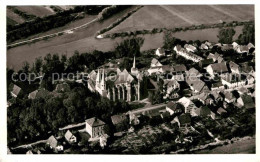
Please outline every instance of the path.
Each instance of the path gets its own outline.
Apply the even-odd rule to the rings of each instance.
[[[55,32],[57,33],[50,34],[43,36],[27,40],[19,42],[12,44],[6,46],[9,47],[10,47],[25,43],[27,43],[37,40],[41,40],[45,38],[56,36],[60,34],[69,34],[71,33],[67,31],[72,31],[77,30],[81,28],[85,27],[90,24],[97,21],[99,19],[97,18],[96,18],[91,21],[77,27],[76,27],[69,29],[64,30],[60,32]]]

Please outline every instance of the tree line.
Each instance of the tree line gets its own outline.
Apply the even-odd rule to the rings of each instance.
[[[31,21],[28,21],[24,23],[17,25],[13,26],[11,25],[7,25],[7,42],[10,43],[16,40],[22,39],[32,35],[35,34],[47,31],[51,29],[63,26],[70,22],[83,18],[85,16],[83,16],[78,13],[83,12],[90,15],[97,15],[105,6],[77,6],[73,9],[65,10],[66,11],[55,13],[57,14],[47,16],[42,18],[38,17]]]

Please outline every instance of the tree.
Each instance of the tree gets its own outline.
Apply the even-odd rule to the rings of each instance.
[[[116,46],[115,52],[116,58],[127,57],[132,57],[136,56],[136,57],[140,56],[140,49],[142,46],[144,42],[144,38],[138,37],[132,37],[134,38],[127,39],[122,42]]]
[[[223,29],[219,30],[219,33],[217,37],[219,38],[219,42],[225,44],[231,44],[233,40],[233,36],[235,35],[235,30],[232,28],[221,28]]]
[[[163,42],[164,40],[163,44],[163,48],[171,50],[173,49],[175,44],[176,38],[174,37],[172,32],[167,30],[167,31],[164,32]]]
[[[248,45],[246,44],[251,43],[255,44],[255,31],[254,24],[247,24],[245,25],[244,26],[244,27],[242,31],[242,35],[241,33],[238,38],[238,42],[239,44]]]

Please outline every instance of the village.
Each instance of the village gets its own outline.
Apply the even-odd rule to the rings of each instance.
[[[213,43],[206,41],[199,45],[195,43],[182,45],[177,43],[171,51],[162,47],[154,51],[149,67],[138,69],[136,65],[136,57],[132,58],[132,66],[130,71],[125,69],[121,71],[118,66],[119,62],[109,62],[87,73],[87,82],[82,79],[74,79],[74,81],[82,85],[88,90],[112,101],[122,100],[130,104],[143,104],[136,109],[130,110],[110,116],[110,121],[106,122],[96,116],[91,117],[80,123],[74,123],[61,128],[54,134],[49,134],[49,138],[38,143],[27,144],[7,149],[13,153],[37,154],[62,153],[75,153],[77,149],[84,153],[115,153],[119,152],[132,154],[137,153],[158,153],[162,153],[184,149],[184,151],[190,151],[198,146],[233,138],[231,137],[252,135],[253,127],[246,125],[244,118],[252,118],[255,112],[255,72],[254,67],[250,63],[254,62],[255,53],[253,44],[244,45],[240,45],[235,42],[230,44]],[[57,92],[62,93],[71,88],[64,78],[58,81],[54,91],[50,92],[44,88],[40,88],[28,94],[28,99],[32,100],[46,96],[48,94]],[[8,102],[8,108],[12,105],[13,100],[15,100],[24,89],[14,84],[10,92],[12,97]],[[173,64],[163,64],[174,57],[189,61],[188,64],[180,62]],[[224,51],[234,50],[233,57],[240,58],[239,62],[237,62]],[[160,148],[164,145],[170,145],[166,148]],[[219,51],[212,52],[214,48]]]

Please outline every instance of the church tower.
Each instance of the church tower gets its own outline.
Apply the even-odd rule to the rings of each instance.
[[[96,90],[97,88],[98,86],[99,88],[100,80],[100,72],[98,68],[98,71],[96,79]]]
[[[103,71],[101,81],[101,89],[102,91],[106,90],[105,77],[105,70],[103,68]]]
[[[137,76],[138,72],[138,69],[136,67],[136,61],[134,56],[133,67],[131,69],[131,74],[135,76]]]

